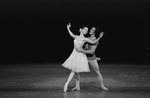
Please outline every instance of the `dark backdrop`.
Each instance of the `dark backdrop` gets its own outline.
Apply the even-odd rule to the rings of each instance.
[[[101,57],[101,62],[108,63],[134,63],[138,64],[140,63],[149,64],[150,50],[149,39],[150,13],[150,4],[149,0],[0,0],[0,23],[1,27],[0,31],[1,43],[1,52],[0,57],[2,58],[0,62],[4,64],[9,63],[37,63],[64,62],[68,58],[71,53],[73,49],[73,39],[69,34],[66,28],[67,23],[70,22],[72,26],[71,29],[74,34],[79,34],[79,27],[86,26],[90,28],[93,26],[96,26],[100,28],[100,30],[105,32],[105,34],[101,40],[96,52],[97,56]]]

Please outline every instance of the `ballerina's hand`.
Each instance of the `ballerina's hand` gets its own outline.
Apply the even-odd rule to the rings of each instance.
[[[67,28],[70,28],[71,26],[70,22],[68,25],[67,23]]]
[[[100,35],[101,38],[104,34],[104,32],[101,32]]]

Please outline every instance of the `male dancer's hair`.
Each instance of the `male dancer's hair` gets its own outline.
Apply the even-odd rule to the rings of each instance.
[[[100,33],[100,29],[97,27],[95,27],[96,29],[94,33],[95,33],[95,37],[98,38]]]

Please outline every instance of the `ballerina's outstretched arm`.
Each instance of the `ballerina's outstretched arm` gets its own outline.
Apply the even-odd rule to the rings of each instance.
[[[92,40],[88,38],[85,38],[84,40],[90,43],[94,44],[99,41],[102,37],[104,33],[105,32],[101,32],[99,36],[96,40]]]
[[[70,23],[68,24],[67,25],[67,29],[71,37],[72,36],[74,38],[78,37],[76,36],[78,35],[74,35],[71,31],[70,29],[71,25]]]

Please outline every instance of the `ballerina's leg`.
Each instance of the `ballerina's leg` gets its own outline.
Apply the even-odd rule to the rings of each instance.
[[[64,92],[66,92],[68,88],[68,85],[74,76],[76,74],[72,71],[69,76],[66,83],[65,82],[64,88]]]
[[[76,78],[75,82],[76,80],[76,86],[71,90],[80,90],[80,74],[78,73],[76,73]]]

